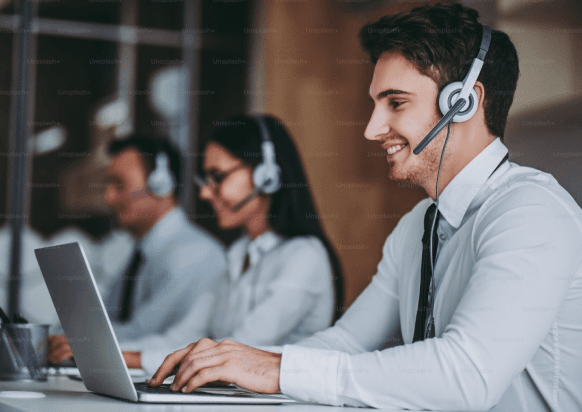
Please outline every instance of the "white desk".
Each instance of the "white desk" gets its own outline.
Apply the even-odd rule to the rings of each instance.
[[[0,397],[0,412],[11,412],[33,411],[42,412],[65,412],[69,411],[80,412],[128,412],[152,412],[156,411],[173,412],[201,411],[224,412],[309,412],[329,412],[380,411],[376,409],[337,407],[309,404],[254,405],[207,405],[185,404],[142,404],[125,401],[98,395],[88,391],[82,382],[72,380],[65,376],[49,377],[48,382],[8,382],[0,381],[0,391],[33,391],[45,393],[46,397],[35,399],[17,399]]]

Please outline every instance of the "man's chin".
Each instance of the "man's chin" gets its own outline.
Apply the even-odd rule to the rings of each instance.
[[[400,168],[395,168],[393,164],[389,164],[389,169],[387,175],[389,179],[395,182],[402,183],[406,183],[410,180],[408,176],[409,175],[404,175],[401,170],[398,169]]]
[[[124,217],[118,215],[114,220],[115,222],[115,226],[120,229],[127,230],[131,232],[133,232],[134,226],[135,226],[134,221],[130,215],[126,214],[122,216]]]
[[[421,183],[413,179],[408,175],[404,176],[397,173],[393,173],[392,169],[388,175],[388,178],[392,181],[396,183],[398,183],[399,187],[405,187],[409,188],[414,187],[422,187]]]

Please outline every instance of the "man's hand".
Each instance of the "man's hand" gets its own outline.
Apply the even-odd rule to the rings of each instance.
[[[122,354],[125,362],[128,368],[142,369],[141,358],[141,352],[139,351],[123,351]]]
[[[73,355],[65,335],[54,335],[48,337],[48,359],[53,364],[57,364],[73,357]],[[141,369],[141,352],[123,351],[123,356],[128,368],[134,368]]]
[[[48,337],[48,360],[54,364],[58,364],[63,361],[67,360],[73,357],[73,354],[70,348],[65,335],[54,335]]]
[[[149,386],[160,386],[167,376],[176,373],[171,389],[188,393],[205,384],[211,382],[220,381],[232,383],[251,391],[263,393],[280,393],[279,380],[279,375],[281,360],[281,354],[264,351],[229,340],[218,343],[205,338],[167,356],[163,363],[148,382]]]

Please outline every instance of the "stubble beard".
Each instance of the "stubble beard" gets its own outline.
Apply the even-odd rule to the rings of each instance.
[[[414,148],[409,144],[411,154],[409,154],[405,162],[399,161],[396,166],[393,162],[389,163],[389,169],[388,176],[391,180],[411,185],[424,187],[426,183],[436,179],[443,145],[446,138],[446,132],[447,128],[446,125],[433,140],[422,151],[419,155],[415,155],[411,152]],[[429,132],[438,122],[441,117],[434,117]],[[416,141],[420,142],[425,135],[419,137]],[[449,154],[448,148],[442,162]]]

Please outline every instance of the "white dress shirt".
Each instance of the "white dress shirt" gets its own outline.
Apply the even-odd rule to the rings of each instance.
[[[134,349],[142,351],[141,358],[142,367],[148,373],[154,373],[168,354],[204,337],[209,337],[219,341],[229,339],[249,345],[281,345],[298,341],[330,326],[333,320],[334,304],[333,272],[327,251],[321,241],[313,236],[299,236],[286,239],[272,232],[266,232],[252,241],[245,235],[233,243],[227,252],[228,270],[221,275],[212,303],[193,311],[163,335],[141,340]],[[251,266],[242,274],[245,257],[248,251]],[[198,316],[206,316],[212,315],[206,326],[197,320]]]
[[[156,223],[139,243],[142,259],[134,286],[130,320],[124,324],[117,321],[124,281],[122,272],[112,286],[105,305],[122,350],[134,350],[139,347],[139,341],[150,335],[162,334],[171,327],[179,322],[192,310],[207,305],[226,266],[225,252],[221,244],[205,231],[190,222],[182,208],[176,207]],[[210,313],[202,311],[196,322],[207,325]]]
[[[438,228],[439,250],[435,268],[435,338],[412,343],[419,295],[424,213],[433,202],[430,198],[423,200],[401,219],[386,241],[376,275],[369,285],[334,326],[296,344],[283,346],[280,382],[282,392],[295,398],[327,404],[386,408],[446,410],[543,411],[582,411],[582,210],[550,174],[507,161],[487,180],[508,149],[497,137],[449,183],[439,197],[440,223]]]
[[[334,316],[334,297],[333,272],[327,251],[322,242],[314,236],[299,236],[286,239],[272,232],[266,232],[250,242],[247,235],[236,241],[227,252],[228,264],[228,278],[224,278],[219,286],[218,296],[210,331],[210,337],[219,340],[230,339],[248,345],[279,345],[296,342],[330,326]],[[245,273],[241,273],[247,251],[250,259],[250,267]]]

